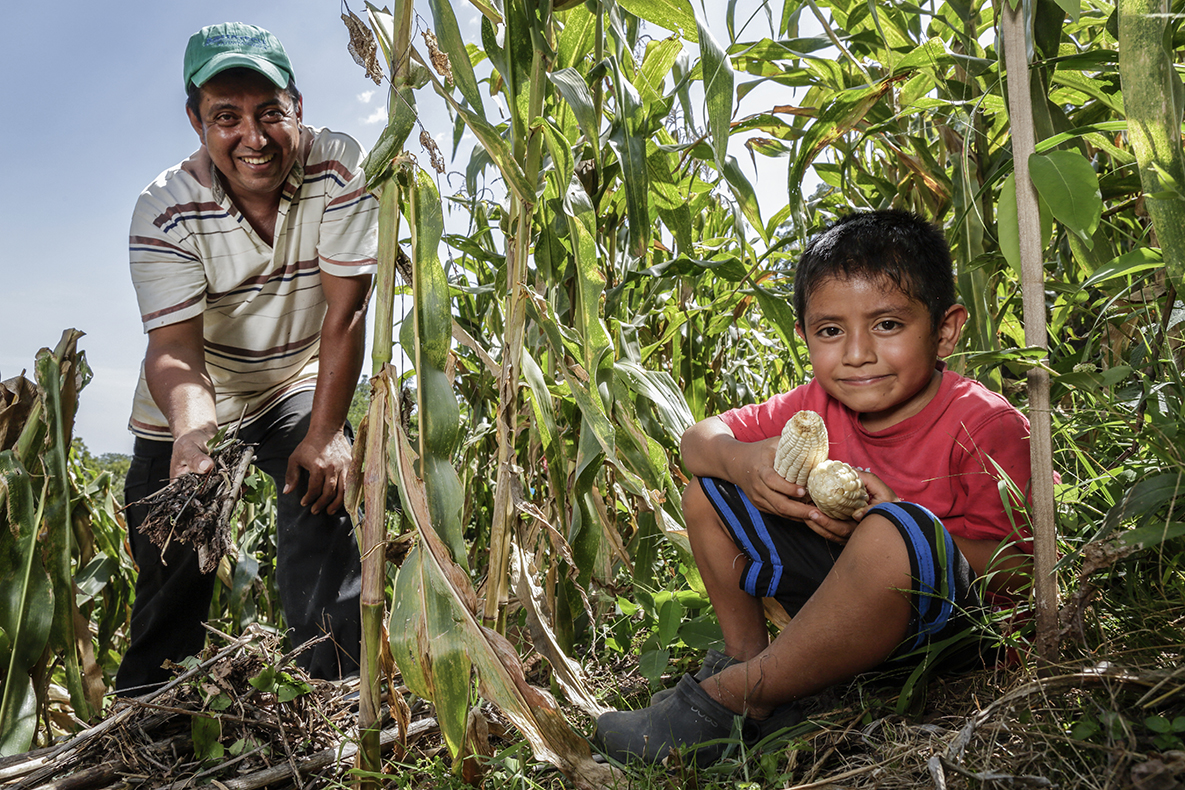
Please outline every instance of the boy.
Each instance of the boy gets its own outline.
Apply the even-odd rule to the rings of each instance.
[[[1028,422],[1004,398],[948,370],[940,360],[954,352],[968,311],[956,302],[951,256],[941,233],[918,216],[896,210],[847,215],[808,244],[795,273],[796,333],[806,342],[815,378],[787,393],[698,422],[684,434],[681,450],[686,467],[695,477],[684,495],[683,505],[691,546],[724,634],[725,653],[711,651],[700,670],[641,710],[604,713],[597,722],[597,739],[609,757],[659,762],[673,749],[729,738],[735,715],[743,715],[742,738],[751,743],[802,718],[793,702],[903,655],[929,640],[938,641],[967,627],[966,613],[984,607],[972,579],[987,576],[987,596],[1013,597],[1025,586],[1030,560],[1026,532],[1013,526],[997,466],[1023,491],[1030,481]],[[831,457],[857,467],[869,493],[869,505],[846,522],[828,518],[810,503],[803,488],[782,478],[773,468],[782,425],[801,408],[819,412],[828,428]],[[789,625],[770,643],[760,598],[775,597],[793,617]],[[719,759],[724,745],[706,745],[695,752],[701,765]]]

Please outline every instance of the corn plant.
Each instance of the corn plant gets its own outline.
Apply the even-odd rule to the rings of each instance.
[[[687,571],[677,583],[701,590],[680,528],[677,438],[693,420],[795,385],[809,373],[788,301],[794,255],[805,238],[843,210],[894,206],[919,210],[946,227],[958,262],[961,294],[971,314],[966,349],[952,363],[1024,403],[1015,386],[1035,364],[1051,368],[1054,403],[1137,384],[1143,374],[1124,360],[1131,342],[1114,333],[1117,301],[1164,265],[1134,207],[1143,191],[1124,132],[1111,7],[1084,2],[1071,13],[1051,0],[1028,5],[1021,20],[1035,59],[1012,76],[988,33],[997,23],[992,5],[972,0],[904,7],[857,2],[765,3],[767,35],[737,29],[730,5],[727,31],[709,30],[689,5],[675,2],[481,3],[481,42],[462,41],[451,2],[434,0],[423,51],[416,45],[408,5],[369,13],[391,76],[391,119],[367,165],[373,183],[382,185],[391,262],[402,243],[411,247],[413,319],[401,335],[417,370],[416,436],[372,437],[375,450],[390,448],[405,506],[425,544],[396,584],[392,650],[417,689],[434,696],[450,748],[463,751],[463,718],[470,699],[469,668],[455,652],[496,653],[513,578],[527,584],[554,666],[613,608],[620,579],[654,591],[656,544]],[[1048,362],[1027,348],[1019,294],[1019,220],[1010,179],[1014,171],[1007,80],[1026,80],[1034,102],[1035,154],[1026,160],[1040,199],[1040,247],[1046,270],[1051,345]],[[429,86],[478,142],[464,165],[464,186],[444,199],[468,227],[445,236],[446,261],[435,251],[439,188],[401,153],[414,126],[415,85]],[[727,142],[746,134],[751,156],[789,158],[786,206],[765,218]],[[759,82],[801,89],[784,102],[742,119],[734,104]],[[389,373],[377,388],[370,424],[392,424],[396,389]],[[1066,417],[1057,424],[1060,454],[1082,451]],[[450,641],[421,623],[470,622]],[[1157,325],[1150,309],[1125,330],[1150,331]],[[800,187],[810,169],[824,181],[812,196]],[[822,20],[820,35],[800,35],[807,14]],[[477,669],[481,682],[503,671],[492,661]],[[1103,320],[1080,309],[1083,304],[1106,304]],[[1058,490],[1063,499],[1090,481],[1077,479]],[[488,112],[488,94],[498,95],[506,114]],[[1172,316],[1176,296],[1161,301],[1158,316]],[[564,690],[581,699],[576,675]],[[380,477],[388,465],[368,456]],[[496,703],[517,706],[510,691]],[[465,592],[476,579],[483,597]]]
[[[94,642],[76,603],[74,563],[79,551],[79,537],[91,538],[85,520],[76,521],[75,492],[68,459],[79,392],[90,379],[90,370],[77,347],[80,331],[66,330],[55,350],[42,349],[36,361],[36,388],[22,378],[5,383],[6,446],[0,453],[0,588],[6,600],[0,612],[0,669],[4,685],[0,689],[0,755],[13,755],[29,749],[37,734],[39,717],[45,710],[45,695],[54,664],[59,661],[76,716],[86,722],[101,713],[104,681],[95,659]]]
[[[459,419],[432,452],[460,474],[461,512],[432,510],[452,562],[483,580],[482,623],[497,630],[505,622],[510,560],[520,548],[539,579],[559,647],[568,650],[611,604],[617,568],[651,586],[655,537],[688,560],[676,502],[682,478],[674,453],[679,434],[695,419],[794,385],[808,373],[787,298],[795,249],[826,220],[851,207],[911,207],[947,226],[959,267],[960,289],[970,312],[968,348],[953,364],[1008,392],[1031,365],[1019,305],[1016,209],[1011,201],[1012,152],[1001,53],[984,34],[996,24],[992,6],[973,1],[905,7],[850,1],[766,4],[768,35],[749,38],[730,13],[725,42],[685,5],[634,1],[474,4],[482,14],[481,44],[462,41],[453,5],[435,0],[424,54],[412,45],[405,5],[376,26],[390,64],[405,62],[418,77],[392,82],[392,122],[379,140],[371,163],[382,172],[409,137],[412,84],[430,84],[476,141],[461,191],[447,197],[451,209],[467,214],[468,229],[445,236],[452,349],[433,364],[452,375],[451,397],[419,395],[418,420]],[[1079,348],[1070,366],[1063,330],[1087,332],[1096,352],[1108,351],[1075,308],[1088,296],[1158,268],[1161,259],[1144,245],[1147,225],[1127,209],[1140,192],[1117,111],[1116,50],[1109,6],[1085,4],[1070,14],[1054,2],[1038,1],[1023,19],[1036,59],[1030,72],[1038,144],[1030,165],[1041,201],[1042,245],[1050,278],[1053,371],[1086,364]],[[747,134],[750,155],[790,160],[786,207],[764,219],[727,142]],[[761,82],[801,89],[794,100],[736,120],[735,101]],[[1127,375],[1114,359],[1089,356],[1114,387]],[[503,121],[487,114],[486,93],[499,95],[507,110]],[[825,182],[812,196],[800,189],[809,168]],[[801,36],[807,13],[823,22],[819,36]],[[411,342],[448,342],[405,331]],[[682,583],[698,587],[692,563]],[[692,84],[703,98],[702,112],[691,100]],[[1054,379],[1055,394],[1077,385]],[[428,70],[447,56],[448,73]]]

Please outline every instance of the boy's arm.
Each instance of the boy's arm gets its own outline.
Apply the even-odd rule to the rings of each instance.
[[[845,543],[864,512],[857,513],[855,519],[847,521],[829,518],[809,502],[802,501],[808,494],[804,488],[788,481],[775,470],[773,465],[779,440],[777,436],[757,442],[738,441],[726,424],[717,417],[710,417],[695,424],[684,433],[681,443],[681,451],[685,468],[697,477],[711,477],[726,480],[741,488],[758,510],[802,521],[820,536],[837,543]],[[889,487],[873,475],[861,472],[861,476],[870,494],[869,506],[897,499]]]
[[[681,439],[681,453],[686,470],[697,477],[710,477],[725,480],[738,486],[760,511],[805,520],[813,508],[799,500],[807,495],[804,488],[786,480],[773,468],[779,437],[756,442],[744,442],[737,440],[730,429],[719,417],[713,416],[700,421],[686,431]]]

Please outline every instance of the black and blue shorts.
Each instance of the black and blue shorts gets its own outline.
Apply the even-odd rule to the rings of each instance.
[[[746,560],[740,583],[741,588],[752,596],[775,598],[793,617],[814,593],[835,564],[844,546],[821,537],[803,522],[761,512],[736,485],[716,478],[699,478],[704,491]],[[983,617],[985,607],[972,569],[939,519],[926,508],[910,502],[878,504],[867,512],[885,516],[898,528],[909,554],[913,584],[911,594],[912,614],[907,637],[890,659],[906,656],[927,643],[936,642],[966,632]]]

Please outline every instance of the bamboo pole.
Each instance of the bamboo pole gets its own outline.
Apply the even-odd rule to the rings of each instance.
[[[1015,177],[1022,275],[1022,289],[1025,342],[1030,347],[1048,348],[1042,249],[1037,195],[1030,176],[1028,162],[1035,149],[1035,142],[1026,37],[1026,21],[1020,2],[1003,2],[1003,35]],[[1031,520],[1034,536],[1034,591],[1036,608],[1037,654],[1043,662],[1056,663],[1059,651],[1056,562],[1056,529],[1053,482],[1050,399],[1050,381],[1047,366],[1031,367],[1027,375],[1028,387],[1032,476],[1031,481]]]

